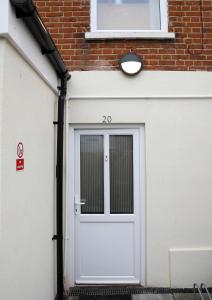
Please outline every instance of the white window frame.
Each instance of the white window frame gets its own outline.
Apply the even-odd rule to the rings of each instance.
[[[156,32],[154,31],[163,32],[167,32],[168,30],[168,23],[167,18],[168,16],[167,0],[159,0],[160,2],[160,11],[161,29],[159,30],[116,30],[98,30],[97,27],[97,0],[91,0],[90,14],[91,20],[91,32]],[[122,0],[116,0],[117,4],[122,4]],[[150,0],[150,2],[152,2],[154,1]]]

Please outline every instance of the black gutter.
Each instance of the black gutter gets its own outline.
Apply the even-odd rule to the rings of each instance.
[[[39,45],[41,49],[41,53],[47,56],[59,78],[61,79],[61,85],[59,88],[60,93],[58,100],[58,121],[54,123],[57,124],[57,154],[56,177],[56,193],[57,197],[56,201],[57,213],[56,211],[57,227],[57,234],[52,239],[57,241],[57,300],[63,300],[64,289],[63,276],[63,156],[64,134],[64,110],[67,88],[67,82],[70,78],[69,72],[65,65],[63,60],[48,31],[42,21],[35,6],[31,0],[10,0],[15,9],[17,18],[22,18]]]
[[[41,48],[41,52],[47,56],[60,79],[65,78],[70,78],[69,73],[64,63],[62,58],[49,33],[42,21],[37,10],[35,5],[34,5],[32,0],[9,0],[15,8],[17,18],[22,18],[40,46]]]

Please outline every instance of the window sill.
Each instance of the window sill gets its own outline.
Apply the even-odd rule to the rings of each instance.
[[[161,40],[166,39],[175,39],[175,33],[171,32],[161,32],[154,31],[150,32],[86,32],[85,35],[85,39],[90,40],[96,40],[115,39],[157,39]]]

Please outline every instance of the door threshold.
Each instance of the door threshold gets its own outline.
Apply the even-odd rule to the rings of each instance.
[[[78,283],[74,285],[76,286],[74,287],[100,287],[98,288],[107,287],[112,287],[110,288],[119,287],[143,287],[142,285],[137,283],[133,284],[132,283],[128,284],[125,283],[121,284],[116,284],[118,283],[114,284],[90,284]]]
[[[137,284],[127,284],[126,283],[122,284],[77,284],[73,287],[70,288],[69,293],[70,291],[70,296],[113,296],[118,295],[116,296],[123,295],[131,295],[134,290],[135,292],[135,289],[139,289],[143,288],[141,285]]]
[[[121,285],[78,285],[70,288],[69,293],[70,296],[120,296],[138,294],[160,294],[187,293],[193,293],[193,288],[181,288],[159,287],[146,287],[139,285],[128,285],[125,284]]]

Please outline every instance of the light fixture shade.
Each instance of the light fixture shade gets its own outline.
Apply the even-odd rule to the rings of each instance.
[[[119,62],[121,70],[126,74],[130,76],[132,76],[138,74],[143,68],[143,62],[142,58],[137,55],[138,54],[133,53],[129,53],[127,54],[126,54],[121,58]]]

